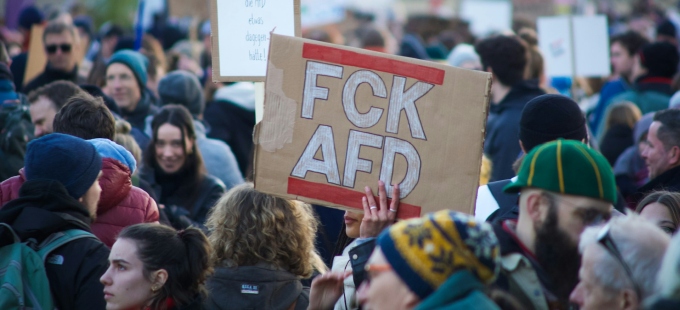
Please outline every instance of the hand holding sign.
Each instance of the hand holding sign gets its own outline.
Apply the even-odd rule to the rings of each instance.
[[[366,238],[377,237],[381,231],[395,222],[397,215],[399,204],[399,184],[392,186],[392,197],[395,197],[388,203],[387,192],[383,181],[378,181],[379,204],[376,204],[371,188],[367,186],[365,188],[366,196],[361,198],[364,211],[364,215],[360,227],[360,238]]]

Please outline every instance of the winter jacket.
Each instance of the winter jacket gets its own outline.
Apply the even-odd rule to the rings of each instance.
[[[527,102],[536,97],[544,94],[544,91],[539,88],[536,80],[527,80],[512,87],[510,91],[499,103],[491,105],[487,122],[485,143],[484,144],[484,153],[492,160],[492,176],[490,181],[495,181],[512,178],[515,174],[512,168],[512,164],[517,160],[521,152],[519,144],[519,123],[523,109]]]
[[[128,226],[141,223],[157,223],[159,219],[159,213],[158,208],[154,200],[145,192],[139,188],[132,186],[130,170],[123,164],[117,160],[110,158],[103,158],[102,167],[102,176],[99,181],[102,191],[97,210],[97,216],[96,220],[92,225],[92,229],[95,235],[109,247],[111,247],[122,229]]]
[[[636,194],[635,201],[635,205],[639,202],[648,194],[654,191],[658,191],[663,190],[674,192],[680,192],[680,165],[679,167],[675,167],[664,172],[648,182],[648,183],[639,188]]]
[[[465,310],[469,309],[484,310],[501,310],[484,292],[486,289],[482,283],[467,270],[462,270],[455,273],[451,276],[434,292],[419,304],[414,310]]]
[[[219,88],[215,93],[214,97],[214,101],[207,104],[204,115],[204,119],[210,126],[211,130],[207,133],[208,137],[223,141],[229,145],[235,156],[240,170],[245,178],[249,175],[248,170],[252,163],[252,159],[253,141],[252,136],[255,123],[255,89],[253,83],[241,82]]]
[[[620,94],[625,92],[631,88],[630,84],[626,80],[622,78],[618,78],[605,84],[600,92],[600,97],[594,111],[593,112],[590,119],[590,127],[594,134],[598,136],[602,128],[599,127],[604,118],[605,114],[611,99]]]
[[[23,241],[33,237],[39,243],[54,233],[70,229],[77,229],[89,231],[90,216],[85,207],[69,195],[64,186],[60,182],[49,180],[33,180],[25,183],[21,188],[18,198],[7,204],[0,211],[0,222],[9,223]],[[62,258],[54,261],[63,263],[59,264],[49,262],[45,264],[46,272],[57,309],[104,309],[106,305],[103,294],[103,286],[99,279],[107,269],[109,250],[104,244],[95,238],[83,238],[72,241],[57,249],[52,253],[51,258]]]
[[[117,160],[105,157],[102,161],[102,169],[103,175],[99,181],[102,191],[98,207],[96,220],[90,225],[94,234],[110,248],[113,244],[118,234],[122,229],[133,224],[158,222],[159,218],[159,212],[156,204],[147,193],[140,189],[131,185],[129,169]],[[5,204],[19,197],[19,190],[26,180],[23,167],[18,175],[0,183],[0,208],[4,208]]]
[[[221,180],[228,190],[244,182],[244,180],[235,157],[230,147],[225,142],[215,139],[206,138],[206,130],[204,125],[200,122],[194,121],[197,145],[200,151],[207,171],[211,175]]]
[[[86,82],[78,77],[78,66],[75,66],[73,70],[69,72],[54,69],[48,64],[42,73],[26,84],[20,91],[27,94],[41,87],[53,82],[63,80],[72,82],[76,84],[80,84]]]
[[[203,307],[208,310],[248,310],[252,309],[287,310],[295,302],[294,310],[306,310],[309,303],[309,293],[308,288],[304,288],[298,277],[287,271],[282,270],[265,263],[259,263],[254,266],[241,266],[233,268],[225,267],[217,267],[214,274],[207,280],[208,295]]]
[[[138,134],[144,133],[146,116],[155,114],[158,109],[155,104],[156,99],[152,93],[147,89],[142,90],[142,96],[139,102],[133,111],[128,111],[124,109],[121,109],[121,117],[125,120],[129,122],[132,127],[142,131],[132,135],[135,139],[135,140],[143,151],[149,141],[148,137],[139,137]]]
[[[344,280],[343,294],[336,303],[334,309],[337,310],[341,310],[358,309],[358,306],[356,296],[356,288],[353,277],[349,277]],[[337,272],[353,271],[350,259],[349,251],[357,246],[358,239],[355,239],[344,249],[342,255],[334,257],[331,271]]]
[[[534,254],[528,251],[518,238],[515,232],[516,221],[507,220],[509,221],[498,222],[493,225],[494,231],[498,239],[501,249],[501,271],[495,283],[495,287],[507,292],[523,305],[523,309],[545,310],[549,309],[549,302],[547,292],[551,292],[551,283],[536,260]]]
[[[603,138],[600,143],[600,150],[612,167],[614,166],[619,156],[629,147],[633,145],[633,129],[626,125],[620,124],[613,126],[606,131]]]
[[[162,210],[169,219],[172,226],[178,229],[184,229],[191,225],[198,227],[206,231],[205,224],[208,213],[218,199],[223,195],[226,190],[224,184],[218,179],[210,175],[204,175],[196,193],[196,198],[192,206],[181,205],[185,198],[181,193],[174,192],[163,195],[163,189],[156,177],[156,173],[153,168],[145,167],[140,168],[140,177],[149,183],[155,194],[158,199],[158,204],[166,207]]]

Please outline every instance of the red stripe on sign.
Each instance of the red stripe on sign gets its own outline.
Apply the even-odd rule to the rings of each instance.
[[[303,58],[311,59],[343,65],[357,67],[384,72],[417,79],[421,81],[427,82],[439,85],[443,84],[445,74],[444,70],[397,60],[368,55],[341,49],[313,44],[308,43],[304,43],[303,50]]]
[[[362,201],[363,193],[340,187],[331,185],[311,182],[289,176],[287,193],[314,199],[326,201],[336,204],[358,209],[363,211]],[[403,203],[399,203],[397,218],[404,219],[420,217],[421,207]],[[378,201],[378,197],[374,198]]]

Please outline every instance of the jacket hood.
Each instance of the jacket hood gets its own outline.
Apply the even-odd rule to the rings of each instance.
[[[22,239],[29,238],[34,238],[41,240],[55,232],[75,228],[90,231],[91,217],[86,207],[70,196],[65,187],[59,181],[38,179],[25,182],[21,187],[18,198],[6,204],[0,211],[0,222],[10,223]]]
[[[136,161],[132,154],[126,149],[122,146],[110,140],[101,138],[97,138],[88,140],[95,148],[102,158],[111,158],[116,160],[124,164],[130,171],[130,173],[134,173],[137,165]]]
[[[102,214],[108,211],[112,208],[120,204],[129,194],[132,186],[130,170],[118,160],[111,158],[104,158],[102,162],[102,177],[98,180],[102,190],[97,210],[97,214]]]
[[[244,109],[251,111],[255,111],[255,87],[253,83],[249,82],[240,82],[222,87],[217,90],[214,95],[214,101],[227,101],[232,103]]]
[[[303,288],[297,276],[269,265],[260,263],[254,266],[244,266],[232,268],[226,267],[219,267],[215,269],[215,274],[207,281],[210,292],[208,299],[211,303],[221,304],[228,302],[235,309],[259,308],[268,309],[285,309],[296,300],[302,292]]]

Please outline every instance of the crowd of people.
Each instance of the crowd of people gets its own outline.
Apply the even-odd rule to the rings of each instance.
[[[261,193],[253,186],[253,128],[255,124],[255,85],[248,82],[212,83],[209,20],[197,27],[199,42],[172,25],[155,25],[137,41],[119,26],[107,22],[96,32],[91,17],[59,11],[47,13],[29,5],[20,14],[18,31],[3,28],[0,34],[0,274],[0,304],[3,309],[269,309],[293,310],[408,309],[680,309],[680,155],[680,62],[677,25],[652,9],[647,18],[657,25],[655,35],[631,27],[611,27],[610,47],[613,76],[598,79],[573,79],[575,99],[560,93],[557,80],[547,78],[535,31],[530,25],[476,39],[462,28],[433,30],[432,20],[416,18],[400,31],[387,30],[360,14],[352,30],[324,27],[305,30],[306,38],[445,63],[463,69],[491,72],[492,81],[479,188],[473,216],[454,211],[456,202],[418,218],[397,221],[399,203],[399,185],[388,186],[382,181],[366,185],[361,200],[364,209],[345,212]],[[29,45],[34,24],[45,26],[41,38],[47,63],[39,75],[26,79]]]

